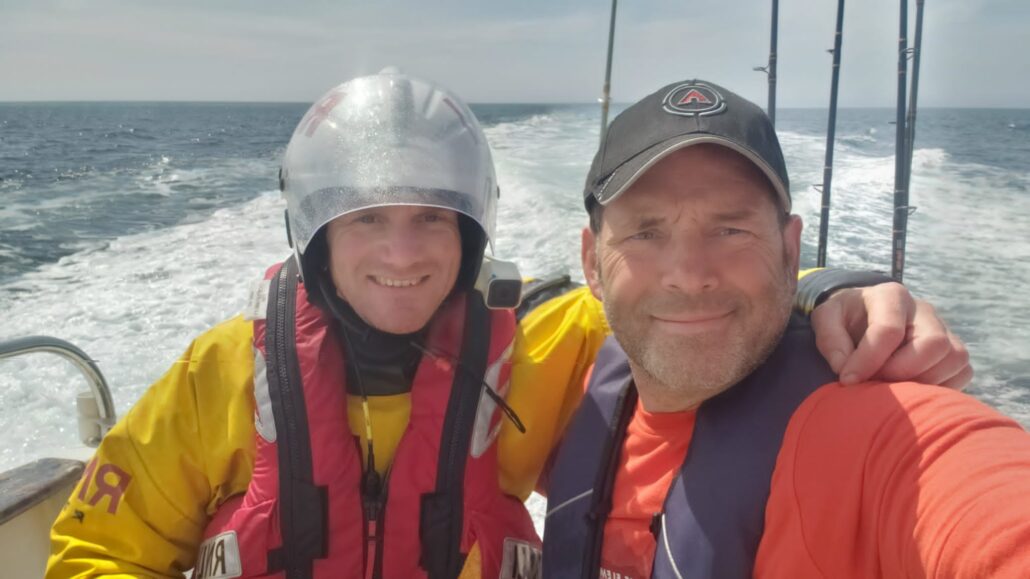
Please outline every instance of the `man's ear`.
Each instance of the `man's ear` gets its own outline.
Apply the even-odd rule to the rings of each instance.
[[[581,258],[584,275],[593,295],[599,300],[603,301],[603,294],[596,248],[596,236],[589,227],[585,227],[582,231],[581,240]]]
[[[800,216],[791,214],[788,219],[782,230],[785,253],[785,258],[790,269],[791,273],[791,279],[796,280],[799,269],[800,257],[801,234],[803,227],[803,223]]]

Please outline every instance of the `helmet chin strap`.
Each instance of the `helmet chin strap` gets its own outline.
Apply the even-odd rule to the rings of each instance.
[[[344,304],[335,291],[328,275],[317,276],[318,290],[321,294],[322,300],[334,318],[340,322],[344,327],[360,336],[363,340],[367,340],[373,328],[361,319],[348,305],[346,309],[340,306]]]

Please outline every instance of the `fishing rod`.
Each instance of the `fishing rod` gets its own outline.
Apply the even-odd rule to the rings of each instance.
[[[903,275],[908,217],[917,209],[910,205],[910,189],[914,149],[915,128],[917,108],[924,0],[916,0],[916,20],[914,46],[905,47],[903,53],[907,65],[907,59],[912,58],[911,84],[904,128],[904,141],[902,174],[903,184],[901,191],[903,198],[899,199],[897,190],[895,197],[895,241],[894,252],[895,260],[892,275],[900,281]]]
[[[616,18],[617,0],[612,0],[611,17],[608,44],[606,70],[601,101],[602,105],[602,115],[600,133],[601,142],[603,143],[608,123],[608,117],[610,98],[610,83],[612,64],[614,38]]]
[[[822,187],[821,185],[822,200],[817,261],[817,267],[825,267],[827,259],[828,234],[830,211],[831,189],[836,122],[840,66],[841,58],[844,9],[845,1],[839,0],[837,13],[834,46],[830,51],[833,56],[829,115],[827,133],[827,138]]]
[[[906,151],[908,155],[906,162],[906,176],[905,180],[906,190],[910,190],[911,177],[913,160],[919,77],[921,49],[924,0],[916,0],[916,19],[914,45],[910,50],[912,57],[912,67],[909,100],[906,123]]]
[[[753,71],[764,72],[768,74],[768,95],[767,114],[775,127],[776,100],[776,87],[777,43],[778,21],[778,0],[772,0],[770,47],[769,60],[767,66],[754,67]]]
[[[900,0],[898,52],[898,81],[896,111],[896,138],[894,208],[892,238],[892,277],[899,282],[903,279],[907,225],[909,206],[905,167],[909,157],[906,147],[906,94],[908,55],[907,38],[907,0]]]

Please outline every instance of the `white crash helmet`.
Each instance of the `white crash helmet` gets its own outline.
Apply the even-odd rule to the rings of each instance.
[[[498,191],[490,148],[474,114],[454,93],[434,83],[406,75],[394,69],[386,69],[375,75],[356,78],[333,88],[312,105],[295,130],[284,155],[280,175],[280,187],[287,204],[287,223],[290,240],[307,279],[315,267],[308,253],[310,243],[328,222],[347,213],[378,206],[414,205],[452,209],[475,224],[462,228],[463,250],[479,254],[463,256],[463,277],[475,276],[486,245],[493,242]],[[464,239],[469,234],[480,239]]]

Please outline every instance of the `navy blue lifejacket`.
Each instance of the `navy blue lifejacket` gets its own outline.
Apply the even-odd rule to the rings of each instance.
[[[814,336],[807,319],[794,315],[776,349],[763,364],[741,382],[700,405],[687,455],[667,494],[661,513],[655,513],[651,528],[657,542],[652,578],[751,578],[756,554],[763,531],[765,507],[770,491],[771,478],[787,424],[802,401],[820,387],[837,379],[816,348]],[[612,489],[627,426],[635,410],[637,397],[626,355],[611,336],[600,349],[583,402],[573,417],[550,473],[543,564],[544,577],[597,579],[599,572],[604,525],[611,510]]]

